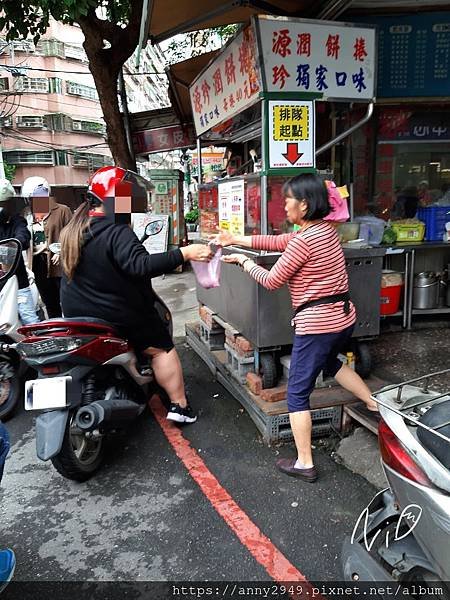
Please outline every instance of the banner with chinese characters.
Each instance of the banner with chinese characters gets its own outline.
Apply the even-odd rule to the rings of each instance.
[[[310,168],[315,166],[315,147],[314,138],[315,134],[314,119],[314,101],[269,100],[268,105],[268,139],[269,159],[268,168],[288,168],[295,167]]]
[[[450,140],[450,112],[419,110],[385,107],[383,107],[378,118],[378,141],[390,142],[391,141],[401,142],[422,141],[440,141],[445,142]]]
[[[146,130],[133,133],[133,141],[134,149],[137,154],[147,154],[187,147],[192,147],[196,145],[196,138],[193,126],[171,126]]]
[[[245,228],[244,217],[245,185],[244,179],[243,180],[227,181],[218,185],[219,215],[219,225],[220,229],[226,230],[236,235],[244,235]]]
[[[334,22],[324,22],[263,16],[259,16],[256,20],[261,45],[260,52],[265,78],[265,92],[311,92],[323,94],[323,98],[333,98],[369,100],[374,96],[375,72],[376,66],[375,29]]]
[[[193,111],[195,128],[198,136],[224,121],[239,113],[256,101],[261,90],[261,86],[256,57],[256,46],[253,26],[248,26],[239,33],[223,50],[213,62],[194,81],[190,87],[190,98]]]

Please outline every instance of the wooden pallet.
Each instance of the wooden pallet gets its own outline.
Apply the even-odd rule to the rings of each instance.
[[[230,376],[226,351],[222,350],[211,351],[202,341],[199,334],[199,323],[194,323],[186,324],[186,334],[187,342],[206,364],[215,377],[244,407],[262,434],[265,441],[269,443],[292,439],[292,434],[290,430],[288,409],[286,400],[275,402],[266,402],[259,396],[252,393],[246,385],[241,384]],[[354,396],[339,386],[334,386],[327,388],[316,388],[311,395],[311,408],[313,419],[313,434],[319,434],[330,433],[334,428],[344,433],[349,424],[349,414],[342,409],[358,403]],[[366,382],[373,391],[381,388],[387,383],[378,378],[373,377]]]

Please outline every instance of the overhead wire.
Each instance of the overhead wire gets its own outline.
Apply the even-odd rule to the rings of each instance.
[[[90,75],[92,78],[92,73],[89,71],[79,71],[59,70],[44,68],[40,68],[27,66],[22,68],[33,71],[45,72],[67,74],[71,74]],[[166,76],[165,72],[151,71],[146,71],[144,72],[124,72],[124,75],[136,76],[141,75],[157,75]],[[12,65],[0,64],[0,68],[15,70],[18,65]]]
[[[99,148],[107,148],[108,144],[105,142],[100,142],[96,144],[89,144],[74,146],[70,146],[62,144],[58,144],[57,142],[47,142],[43,140],[38,140],[28,137],[17,132],[7,132],[3,131],[1,135],[7,138],[16,139],[30,144],[39,146],[48,150],[59,151],[65,151],[69,154],[74,154],[74,151],[78,150]]]

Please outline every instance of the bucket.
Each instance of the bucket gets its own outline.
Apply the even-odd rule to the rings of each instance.
[[[403,287],[403,277],[402,273],[395,272],[395,271],[383,270],[382,274],[382,278],[380,298],[380,315],[391,315],[399,311]]]
[[[438,276],[432,272],[422,272],[414,277],[413,308],[418,309],[432,309],[438,307],[439,297],[439,289],[440,285]]]

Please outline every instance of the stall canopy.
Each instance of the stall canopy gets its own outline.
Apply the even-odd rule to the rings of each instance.
[[[189,90],[191,83],[216,55],[218,51],[212,51],[169,66],[166,70],[169,86],[168,92],[171,106],[159,109],[137,113],[130,115],[131,126],[133,132],[134,149],[137,155],[145,155],[152,152],[162,151],[179,147],[193,147],[196,143],[196,136],[192,125],[193,119]],[[170,147],[155,144],[155,136],[160,136],[173,141],[173,136],[180,138],[181,132],[185,132],[180,146],[174,144]],[[215,142],[214,135],[210,135],[209,143]],[[218,133],[217,141],[222,140]]]
[[[223,0],[197,0],[189,2],[181,2],[177,0],[148,0],[148,11],[146,24],[147,36],[152,43],[157,43],[181,33],[247,21],[254,15],[263,13],[283,16],[300,17],[324,17],[319,13],[333,6],[335,10],[342,6],[346,8],[351,3],[347,0],[336,0],[332,2],[312,0],[232,0],[227,2]],[[333,18],[331,14],[326,18]]]
[[[189,87],[199,73],[201,73],[208,64],[216,56],[218,51],[215,51],[206,53],[172,65],[166,71],[169,83],[169,97],[172,105],[181,122],[192,122],[192,111],[189,91]]]

